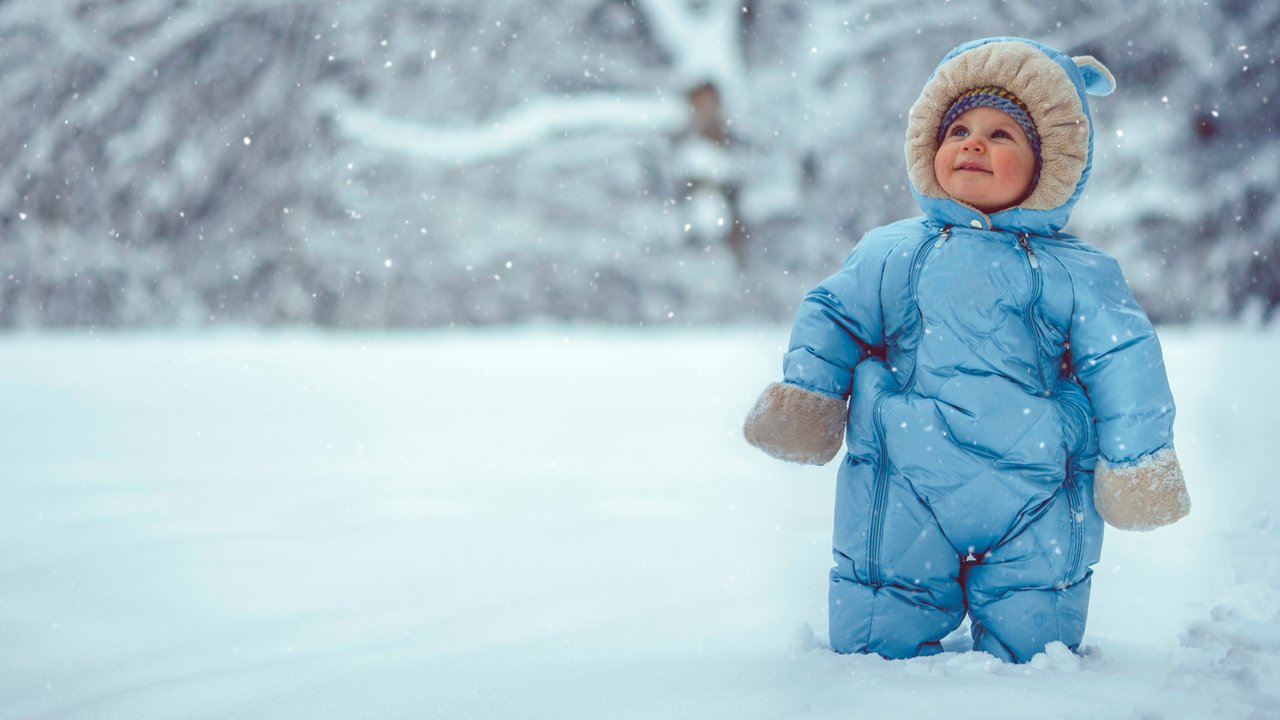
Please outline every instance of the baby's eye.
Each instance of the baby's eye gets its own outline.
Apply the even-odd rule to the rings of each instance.
[[[1004,130],[997,130],[993,132],[992,137],[997,138],[1012,139],[1012,135]]]
[[[966,137],[969,133],[968,129],[962,125],[954,125],[948,133],[950,137]]]

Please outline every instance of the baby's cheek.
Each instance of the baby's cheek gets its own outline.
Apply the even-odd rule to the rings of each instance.
[[[939,150],[935,155],[933,168],[935,177],[940,183],[944,183],[947,176],[947,172],[951,165],[949,159],[946,155],[945,150]]]
[[[1031,176],[1031,171],[1021,159],[1016,157],[1006,155],[993,158],[993,165],[1001,177],[1005,178],[1007,184],[1024,186],[1030,182]]]

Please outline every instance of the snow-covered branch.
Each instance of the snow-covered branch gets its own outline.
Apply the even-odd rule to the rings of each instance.
[[[957,41],[1007,32],[1036,37],[1073,54],[1095,53],[1116,72],[1122,92],[1097,103],[1096,169],[1075,221],[1106,228],[1106,237],[1088,237],[1127,257],[1152,257],[1148,288],[1167,284],[1147,311],[1164,318],[1219,312],[1260,297],[1280,316],[1280,280],[1276,280],[1277,136],[1268,121],[1280,89],[1269,52],[1280,21],[1277,3],[1136,5],[1124,0],[1069,0],[1055,4],[897,0],[0,0],[0,93],[8,113],[0,125],[0,324],[145,324],[173,320],[381,325],[511,321],[551,317],[613,320],[779,318],[805,284],[838,263],[861,230],[916,211],[901,171],[901,118],[938,58]]]
[[[70,102],[58,115],[55,122],[46,122],[24,142],[20,151],[8,161],[0,182],[0,214],[14,213],[13,204],[20,189],[20,179],[30,172],[32,166],[50,157],[62,137],[70,130],[81,130],[93,126],[115,113],[144,78],[154,75],[167,58],[203,34],[212,30],[228,19],[247,13],[266,13],[282,7],[309,3],[313,0],[242,0],[238,2],[195,4],[166,19],[160,28],[132,46],[119,49],[112,63],[105,68],[104,76],[91,87],[70,97]],[[135,13],[128,19],[138,21]]]
[[[832,78],[844,67],[876,57],[893,54],[894,48],[902,43],[904,37],[913,37],[921,25],[919,10],[915,5],[898,2],[882,2],[851,6],[845,3],[815,5],[808,42],[811,49],[805,71],[810,82],[819,87],[826,87]],[[950,3],[930,9],[931,22],[940,24],[957,23],[973,9],[962,3]],[[923,86],[924,77],[912,80]]]
[[[368,146],[425,159],[466,164],[488,161],[526,150],[540,143],[562,137],[601,132],[615,133],[674,134],[688,124],[688,109],[682,101],[650,96],[627,96],[611,94],[535,100],[494,120],[472,126],[432,126],[391,117],[353,104],[330,101],[324,104],[346,136]]]
[[[741,3],[737,0],[713,0],[706,3],[703,11],[696,11],[688,0],[637,0],[636,4],[648,21],[654,39],[673,61],[676,78],[688,90],[706,82],[717,86],[731,104],[746,85],[744,60],[741,42]]]

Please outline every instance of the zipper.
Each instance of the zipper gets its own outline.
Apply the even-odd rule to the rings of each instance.
[[[1087,441],[1088,429],[1089,423],[1084,411],[1071,402],[1063,400],[1063,403],[1077,420],[1076,426],[1080,429],[1077,440],[1071,449],[1068,455],[1068,464],[1073,463],[1076,455],[1082,450]]]
[[[888,492],[888,460],[881,408],[882,404],[888,393],[882,392],[876,396],[872,406],[872,417],[879,450],[879,459],[873,498],[871,521],[869,533],[867,555],[868,581],[873,588],[880,588],[883,583],[879,561],[883,531],[883,518]]]
[[[918,301],[918,284],[921,268],[929,252],[942,247],[951,234],[952,225],[944,225],[939,232],[939,238],[933,243],[922,243],[916,252],[909,270],[909,290],[911,299],[917,312],[918,325],[922,337],[924,330],[924,317]],[[911,371],[906,380],[901,386],[905,392],[909,392],[913,387],[918,363],[918,357],[912,364]],[[917,338],[917,353],[918,351],[919,338]]]
[[[940,248],[946,240],[950,237],[952,225],[945,225],[940,231],[938,239],[934,245],[934,249]]]
[[[1033,249],[1030,247],[1026,233],[1018,233],[1017,238],[1019,243],[1026,253],[1029,259],[1031,267],[1034,269],[1039,269],[1039,264]]]
[[[1066,478],[1064,484],[1067,490],[1067,495],[1071,516],[1071,537],[1068,557],[1067,570],[1058,584],[1062,590],[1069,586],[1078,573],[1083,553],[1084,527],[1084,510],[1080,490],[1074,479],[1076,467],[1075,461],[1078,454],[1086,444],[1088,430],[1087,419],[1081,409],[1069,401],[1063,401],[1069,411],[1077,420],[1076,426],[1079,430],[1077,439],[1066,458]]]
[[[1071,537],[1068,557],[1067,570],[1057,585],[1061,590],[1069,587],[1077,574],[1083,551],[1083,536],[1084,532],[1083,515],[1083,506],[1079,488],[1071,476],[1070,462],[1068,465],[1068,476],[1064,484],[1067,490],[1067,496],[1071,514]]]
[[[1033,333],[1035,344],[1035,360],[1042,394],[1049,395],[1048,386],[1044,372],[1044,364],[1040,358],[1040,353],[1043,346],[1043,338],[1039,325],[1035,322],[1033,309],[1042,292],[1042,278],[1039,270],[1040,265],[1034,251],[1030,246],[1026,233],[1019,233],[1015,236],[1029,262],[1032,289],[1024,309],[1024,317],[1029,329]]]

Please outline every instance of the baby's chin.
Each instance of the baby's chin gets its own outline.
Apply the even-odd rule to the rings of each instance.
[[[1024,192],[1012,198],[1006,193],[993,198],[989,193],[976,193],[956,192],[965,188],[953,188],[947,191],[948,197],[960,203],[976,209],[988,215],[993,214],[1018,207],[1028,196],[1030,192]]]
[[[962,204],[973,208],[985,214],[990,215],[1016,207],[1018,203],[1000,202],[994,202],[978,198],[968,198],[953,194],[948,194],[952,199]]]

